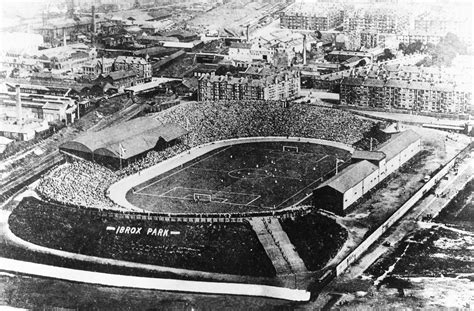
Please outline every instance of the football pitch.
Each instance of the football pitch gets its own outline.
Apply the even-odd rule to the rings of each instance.
[[[285,142],[259,142],[234,145],[216,149],[181,166],[146,181],[128,191],[126,197],[129,202],[140,208],[156,212],[171,213],[228,213],[275,210],[287,207],[299,202],[309,194],[319,184],[326,175],[330,174],[335,170],[336,158],[345,161],[350,160],[350,152],[332,147],[307,143]]]

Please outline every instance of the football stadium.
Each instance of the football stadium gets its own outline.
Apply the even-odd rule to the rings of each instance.
[[[334,275],[334,261],[348,237],[348,231],[333,215],[343,215],[366,194],[421,150],[420,137],[412,131],[397,134],[372,150],[356,150],[355,146],[376,126],[374,122],[341,110],[271,101],[219,101],[180,104],[161,112],[130,120],[96,132],[91,131],[59,146],[64,161],[53,168],[34,184],[33,195],[24,198],[13,211],[9,219],[10,230],[20,243],[32,243],[48,254],[58,254],[77,261],[93,262],[101,266],[98,270],[114,273],[133,267],[131,274],[142,274],[178,279],[260,284],[300,289]]]

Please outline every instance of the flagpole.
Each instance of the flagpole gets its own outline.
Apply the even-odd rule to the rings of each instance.
[[[123,148],[121,144],[119,142],[119,153],[120,157],[119,155],[120,166],[120,170],[122,170],[122,158]]]
[[[335,175],[339,174],[338,173],[338,163],[341,162],[345,162],[343,160],[336,158],[336,162]]]

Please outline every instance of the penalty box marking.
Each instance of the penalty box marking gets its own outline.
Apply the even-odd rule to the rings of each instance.
[[[228,146],[230,147],[225,148],[222,150],[200,160],[175,172],[158,180],[153,182],[150,184],[143,187],[136,191],[136,193],[138,193],[149,187],[166,179],[178,173],[191,167],[208,159],[214,156],[227,150],[233,146]]]
[[[195,188],[181,187],[177,186],[164,192],[160,194],[139,193],[137,194],[157,197],[174,199],[187,200],[192,200],[194,199],[192,195],[195,193],[207,194],[211,195],[211,201],[216,203],[220,203],[234,205],[247,205],[247,206],[261,198],[261,195],[255,194],[236,192],[224,191],[205,189]],[[221,200],[212,200],[212,195],[218,195],[220,194],[228,194],[231,196],[241,196],[250,197],[248,202],[240,203],[231,202],[232,198],[228,198],[224,195],[224,197],[220,196]],[[173,192],[179,190],[184,190],[184,195],[180,196],[173,195]],[[219,199],[219,195],[218,197],[215,199]]]

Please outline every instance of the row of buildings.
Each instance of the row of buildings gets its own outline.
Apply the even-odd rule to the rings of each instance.
[[[352,32],[373,31],[377,33],[392,34],[399,33],[409,27],[409,19],[408,14],[404,11],[397,10],[390,7],[377,7],[371,9],[361,8],[356,10],[346,11],[345,16],[344,14],[343,28],[345,32]]]
[[[342,24],[344,12],[339,5],[334,5],[318,3],[306,3],[302,2],[300,3],[295,3],[280,13],[280,24],[282,28],[313,30],[318,30],[325,31],[336,27]]]
[[[285,11],[280,13],[280,28],[326,31],[342,24],[344,34],[361,40],[355,46],[369,48],[390,46],[392,42],[402,42],[406,44],[418,41],[425,43],[437,44],[448,33],[454,33],[464,42],[468,45],[472,45],[472,20],[466,12],[458,14],[453,11],[415,7],[411,10],[399,5],[376,5],[356,8],[350,7],[343,7],[337,4],[320,3],[310,4],[298,2],[292,5]]]
[[[369,78],[364,79],[360,78],[347,77],[343,79],[340,88],[340,104],[344,105],[388,109],[400,109],[421,112],[446,113],[467,114],[472,113],[472,90],[464,85],[458,85],[446,83],[435,83],[389,79],[385,80]]]
[[[225,76],[215,76],[205,75],[199,78],[198,83],[198,101],[217,100],[291,100],[298,96],[300,89],[300,74],[296,71],[283,71],[278,73],[258,77],[256,76],[238,77],[233,77],[229,75]]]
[[[375,65],[352,72],[343,78],[340,84],[340,104],[345,105],[389,109],[400,109],[412,111],[442,113],[468,114],[473,112],[472,101],[472,90],[470,81],[472,74],[468,73],[470,69],[454,68],[426,68],[414,66],[397,64],[393,65]]]
[[[143,58],[139,57],[125,56],[119,56],[114,59],[108,58],[93,59],[82,66],[82,70],[85,75],[96,76],[103,74],[107,75],[111,72],[116,71],[131,71],[135,72],[137,76],[146,80],[151,79],[152,75],[152,65],[148,61]]]

